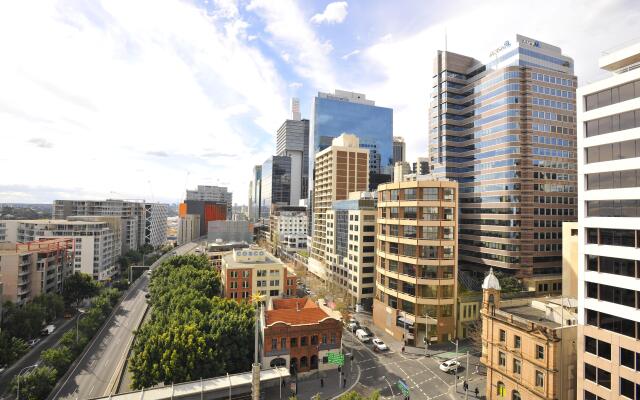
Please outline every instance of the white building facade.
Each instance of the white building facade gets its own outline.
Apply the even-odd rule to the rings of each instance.
[[[121,253],[120,241],[117,234],[113,232],[108,222],[87,221],[51,220],[13,220],[9,221],[0,221],[0,230],[5,232],[0,238],[0,242],[4,241],[22,243],[32,242],[40,239],[61,238],[73,238],[75,253],[73,257],[73,271],[85,273],[97,280],[104,281],[115,275],[118,271],[116,262]]]
[[[579,88],[577,92],[578,125],[578,192],[579,196],[578,267],[578,362],[577,366],[578,399],[637,399],[640,394],[640,122],[640,43],[607,54],[600,58],[598,66],[613,73],[611,77]]]

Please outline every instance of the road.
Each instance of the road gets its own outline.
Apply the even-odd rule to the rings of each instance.
[[[60,339],[64,333],[71,329],[75,329],[75,318],[68,320],[60,319],[52,323],[58,328],[52,333],[52,334],[44,338],[25,355],[4,372],[0,377],[0,388],[3,388],[0,394],[9,388],[12,378],[24,368],[34,365],[39,361],[41,353],[46,350],[54,346]]]
[[[117,383],[119,373],[128,353],[134,334],[145,312],[147,304],[145,296],[149,280],[148,275],[143,274],[131,287],[111,318],[107,320],[97,334],[96,340],[91,342],[88,350],[82,357],[73,369],[71,373],[62,383],[51,398],[72,400],[79,399],[85,399],[110,394]],[[183,254],[194,249],[198,245],[191,243],[176,249],[176,254]],[[151,268],[157,266],[164,259],[160,258]]]

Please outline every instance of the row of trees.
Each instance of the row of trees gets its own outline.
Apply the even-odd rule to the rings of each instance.
[[[155,269],[151,277],[149,301],[152,307],[150,318],[137,332],[129,367],[132,374],[132,389],[139,389],[160,383],[171,384],[222,375],[227,372],[232,373],[248,371],[251,366],[254,347],[253,335],[254,323],[254,310],[251,304],[221,298],[221,283],[219,273],[211,267],[206,256],[185,255],[172,257]]]
[[[57,382],[65,373],[69,367],[102,325],[117,303],[121,294],[117,289],[100,287],[95,282],[90,286],[95,286],[98,292],[82,319],[78,323],[78,336],[74,329],[67,331],[62,337],[58,346],[42,351],[41,358],[43,363],[27,374],[20,377],[20,399],[35,400],[46,398]],[[74,288],[74,295],[70,297],[76,304],[83,299],[81,293],[93,293],[93,289],[85,291]],[[71,278],[73,282],[85,282],[80,285],[86,289],[86,276]],[[18,376],[11,381],[12,390],[16,391],[18,383]]]

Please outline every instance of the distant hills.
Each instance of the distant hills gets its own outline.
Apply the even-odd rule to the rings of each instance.
[[[42,219],[51,218],[52,207],[51,203],[41,204],[33,204],[11,203],[0,204],[0,220],[34,219]]]

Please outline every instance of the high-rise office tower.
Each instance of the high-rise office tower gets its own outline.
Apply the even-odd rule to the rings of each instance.
[[[393,164],[400,162],[406,161],[406,144],[403,137],[393,136]]]
[[[329,277],[325,255],[327,245],[326,230],[326,213],[331,207],[334,201],[347,199],[350,192],[357,192],[366,191],[369,183],[368,164],[369,151],[359,147],[359,141],[357,136],[349,134],[342,134],[333,140],[330,146],[315,155],[315,176],[313,194],[313,224],[312,247],[308,265],[309,271],[325,280]]]
[[[270,156],[263,164],[261,170],[261,196],[260,217],[268,226],[272,205],[289,205],[291,196],[291,169],[292,165],[291,158],[287,156]]]
[[[614,73],[610,77],[578,88],[578,161],[579,165],[578,246],[578,399],[639,399],[640,392],[640,41],[630,46],[606,53],[599,60],[599,67]]]
[[[434,62],[434,77],[430,108],[430,136],[429,143],[432,173],[460,182],[460,268],[485,273],[491,266],[512,272],[525,279],[525,284],[542,292],[546,286],[538,284],[537,277],[544,277],[547,288],[558,287],[561,280],[561,243],[562,221],[576,220],[576,143],[575,98],[576,78],[573,74],[573,60],[562,53],[560,48],[518,34],[488,54],[489,62],[482,62],[470,57],[440,50]]]
[[[393,109],[376,106],[374,101],[366,99],[365,94],[336,90],[334,94],[319,92],[313,100],[312,111],[310,155],[310,167],[309,171],[313,171],[314,155],[331,145],[333,139],[344,133],[352,134],[358,137],[360,147],[365,148],[369,151],[369,164],[370,168],[369,181],[369,190],[375,190],[378,184],[391,181],[391,177],[393,166]]]
[[[259,220],[261,213],[260,214],[261,200],[261,187],[262,165],[256,165],[253,169],[252,179],[250,183],[249,206],[249,222],[255,222]]]
[[[277,131],[276,144],[276,155],[290,157],[291,161],[291,187],[290,206],[298,206],[300,199],[306,199],[308,195],[309,165],[309,120],[300,118],[299,101],[294,98],[291,103],[291,119],[287,119]]]

